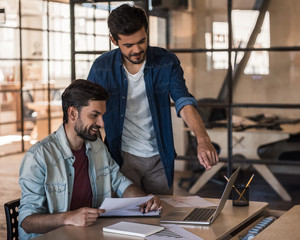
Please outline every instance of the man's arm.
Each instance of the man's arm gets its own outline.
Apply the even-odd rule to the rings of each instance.
[[[197,150],[197,156],[201,165],[203,165],[207,170],[210,169],[214,165],[218,163],[219,159],[218,155],[206,131],[203,123],[199,114],[193,105],[186,105],[181,109],[180,114],[182,118],[190,129],[194,134],[197,140],[198,145]]]
[[[140,206],[140,211],[148,213],[147,212],[159,209],[162,209],[161,201],[160,200],[157,196],[153,196],[153,198],[151,199],[146,203]],[[147,195],[139,188],[133,184],[130,184],[125,190],[122,196],[122,198],[137,197],[143,197]]]
[[[35,233],[42,234],[46,233],[55,229],[66,225],[79,226],[88,226],[92,225],[96,221],[100,214],[105,212],[105,210],[85,207],[75,210],[62,213],[52,214],[34,214],[27,217],[22,221],[21,226],[26,233]]]

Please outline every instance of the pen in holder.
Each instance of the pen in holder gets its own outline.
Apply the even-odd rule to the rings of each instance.
[[[249,186],[241,185],[234,185],[233,189],[232,190],[232,200],[233,206],[248,206],[249,204]]]
[[[249,180],[246,185],[233,185],[232,192],[232,202],[234,206],[248,206],[249,204],[249,186],[254,176],[254,174],[252,174]],[[224,178],[228,181],[230,180],[224,175]]]

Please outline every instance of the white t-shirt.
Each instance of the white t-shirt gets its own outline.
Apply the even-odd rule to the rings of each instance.
[[[138,73],[134,74],[130,74],[124,65],[125,72],[128,82],[128,88],[126,109],[123,129],[122,142],[122,151],[127,152],[136,156],[145,157],[150,157],[158,154],[158,150],[149,105],[147,98],[145,85],[144,78],[144,73],[145,61]]]

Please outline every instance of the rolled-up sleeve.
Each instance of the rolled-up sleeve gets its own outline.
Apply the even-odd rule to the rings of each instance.
[[[184,106],[189,105],[195,105],[193,106],[197,107],[197,100],[196,102],[195,98],[191,97],[181,97],[183,98],[179,98],[175,103],[175,107],[177,116],[180,117],[180,111]]]

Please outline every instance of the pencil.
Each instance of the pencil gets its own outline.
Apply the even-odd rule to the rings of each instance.
[[[238,189],[235,188],[235,185],[232,186],[236,189],[235,190],[239,195],[240,197],[241,195],[241,194]],[[227,181],[228,183],[229,180],[224,174],[224,177]],[[245,200],[246,200],[244,197],[242,198]]]
[[[237,201],[239,201],[243,195],[247,188],[251,182],[254,176],[254,175],[253,173],[246,185],[239,198]]]

